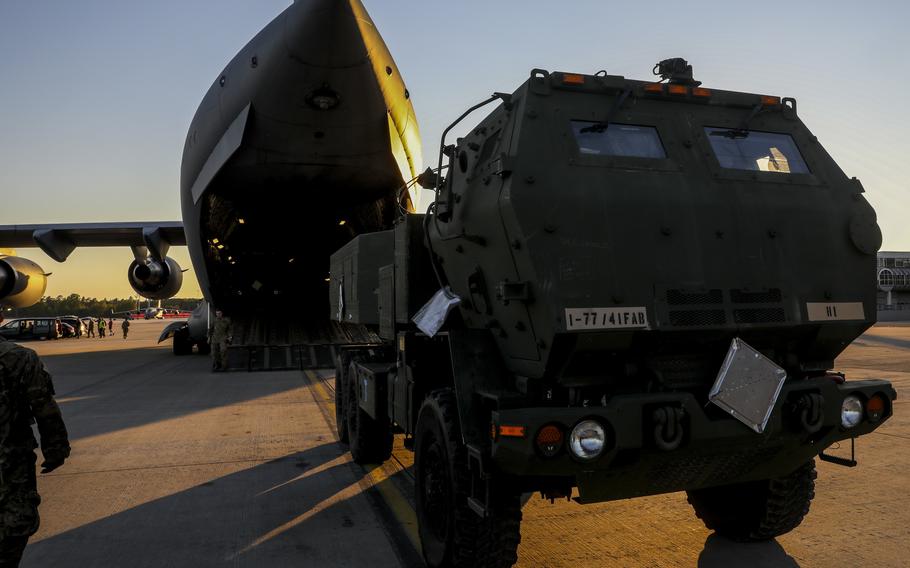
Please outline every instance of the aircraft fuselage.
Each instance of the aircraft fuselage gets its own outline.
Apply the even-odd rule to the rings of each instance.
[[[419,172],[420,141],[413,109],[397,68],[359,0],[298,0],[256,35],[221,72],[201,102],[187,134],[181,174],[181,202],[187,243],[201,289],[207,300],[230,313],[265,311],[277,307],[327,316],[328,256],[357,233],[388,227],[401,210],[412,205],[403,185]]]

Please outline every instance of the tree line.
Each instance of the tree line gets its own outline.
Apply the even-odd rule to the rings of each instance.
[[[68,315],[87,316],[108,316],[113,312],[120,312],[133,311],[137,309],[137,300],[133,298],[121,299],[107,299],[90,298],[74,294],[68,296],[44,297],[39,303],[27,308],[13,308],[4,312],[6,318],[19,317],[38,317]],[[189,298],[172,298],[161,303],[163,308],[171,308],[190,311],[202,300]],[[142,301],[140,309],[144,309],[149,305],[147,301]],[[152,302],[152,307],[157,306],[157,302]]]

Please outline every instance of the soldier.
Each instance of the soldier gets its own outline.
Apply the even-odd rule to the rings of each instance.
[[[108,332],[110,337],[114,337],[114,324],[113,319],[111,316],[108,321]]]
[[[88,318],[88,337],[94,338],[95,336],[95,329],[94,318],[89,317],[91,318]]]
[[[215,319],[210,337],[210,343],[212,348],[213,366],[213,371],[221,371],[225,369],[227,346],[232,342],[231,331],[232,331],[230,318],[224,317],[221,310],[215,310]]]
[[[103,316],[98,318],[98,334],[99,338],[103,338],[105,337],[106,327],[106,323],[103,317]]]
[[[61,466],[70,454],[67,432],[59,409],[54,399],[54,390],[51,377],[34,351],[6,341],[0,336],[0,568],[18,566],[29,537],[37,531],[39,524],[38,506],[40,499],[37,490],[35,466],[36,458],[34,449],[38,447],[30,424],[37,423],[44,458],[41,473],[48,473]],[[0,324],[4,317],[0,311]]]
[[[130,325],[129,317],[123,319],[123,321],[121,325],[123,334],[123,339],[126,340],[127,338]]]

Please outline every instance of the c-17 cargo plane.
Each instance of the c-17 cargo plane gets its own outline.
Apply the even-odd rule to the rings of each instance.
[[[407,88],[381,36],[359,0],[297,0],[253,38],[220,73],[204,97],[189,128],[183,152],[180,193],[183,222],[154,222],[0,226],[0,247],[38,247],[60,263],[78,246],[131,246],[135,256],[126,275],[135,292],[149,299],[166,299],[178,293],[182,280],[182,268],[167,254],[170,246],[186,245],[207,305],[196,310],[188,325],[168,330],[178,354],[204,344],[212,305],[238,321],[260,322],[293,306],[294,322],[309,322],[309,331],[329,336],[327,292],[330,254],[357,234],[390,226],[397,214],[413,209],[406,183],[416,177],[421,167],[421,147],[417,122]],[[0,304],[22,306],[37,302],[44,290],[44,270],[30,261],[12,256],[0,259]],[[264,329],[262,323],[249,323],[248,328]]]

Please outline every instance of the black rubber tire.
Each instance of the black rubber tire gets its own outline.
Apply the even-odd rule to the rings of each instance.
[[[707,528],[731,539],[744,542],[769,540],[792,531],[799,525],[808,512],[815,493],[815,480],[817,476],[814,459],[801,466],[789,475],[778,478],[691,491],[687,492],[689,502],[693,507],[697,516],[702,520]]]
[[[211,345],[206,341],[203,342],[200,342],[196,344],[198,354],[203,355],[211,355]]]
[[[393,434],[388,420],[377,420],[369,416],[359,405],[360,396],[356,378],[355,364],[352,362],[348,367],[346,379],[348,386],[348,397],[346,401],[346,417],[350,452],[355,463],[362,464],[379,464],[387,460],[391,457],[393,442]]]
[[[467,505],[471,482],[466,448],[461,439],[455,394],[450,388],[432,392],[421,405],[415,435],[415,486],[418,527],[424,559],[430,568],[505,568],[517,563],[517,550],[520,542],[521,496],[504,484],[494,482],[490,515],[484,520]]]
[[[336,356],[335,377],[335,390],[334,394],[335,404],[336,431],[340,442],[344,444],[349,444],[349,435],[347,425],[347,396],[349,389],[346,378],[346,374],[347,364],[350,358],[349,354],[343,351]]]
[[[192,344],[189,338],[189,333],[185,330],[180,330],[175,333],[173,337],[173,354],[179,356],[188,355],[192,353]]]

